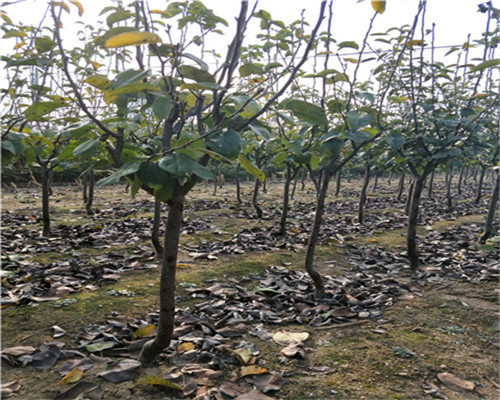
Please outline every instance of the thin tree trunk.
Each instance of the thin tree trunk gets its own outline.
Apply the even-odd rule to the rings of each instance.
[[[495,185],[493,191],[490,201],[488,212],[486,220],[483,234],[480,236],[479,241],[480,244],[484,244],[489,237],[493,234],[494,230],[493,221],[494,221],[495,213],[497,209],[497,205],[499,200],[500,190],[500,173],[493,171],[496,175]]]
[[[93,170],[89,170],[85,180],[88,181],[87,188],[88,192],[87,193],[87,198],[85,203],[86,211],[87,215],[93,215],[94,213],[93,209],[92,208],[94,197],[95,179],[95,175]]]
[[[372,188],[372,193],[374,193],[378,187],[378,185],[379,173],[375,173],[374,182]]]
[[[342,170],[341,168],[337,171],[336,180],[336,185],[335,194],[333,194],[337,197],[340,193],[341,185],[341,176]]]
[[[158,329],[155,338],[147,342],[143,347],[139,356],[139,361],[145,366],[152,364],[157,356],[166,348],[170,345],[175,322],[175,296],[176,280],[175,280],[179,240],[182,226],[182,219],[184,203],[184,197],[177,196],[168,201],[169,209],[164,238],[164,256],[161,263],[160,294],[160,308],[158,325]]]
[[[405,215],[409,215],[411,203],[412,202],[415,180],[412,180],[412,181],[410,184],[408,191],[408,196],[406,200],[405,209]]]
[[[290,197],[293,201],[296,191],[297,183],[298,179],[296,177],[293,181],[292,193],[291,193]]]
[[[450,212],[452,211],[453,207],[452,194],[451,190],[453,178],[453,169],[450,165],[449,173],[448,171],[447,178],[447,188],[446,192],[447,204],[447,211]]]
[[[461,167],[460,171],[459,178],[457,186],[457,194],[460,195],[462,194],[462,185],[464,182],[464,176],[466,168],[465,165]]]
[[[482,198],[482,192],[483,188],[484,178],[487,168],[484,164],[482,167],[481,165],[481,170],[479,176],[479,180],[477,189],[477,193],[476,198],[474,202],[475,205],[479,204]]]
[[[419,208],[421,196],[425,181],[426,176],[421,176],[413,180],[411,194],[411,199],[408,216],[408,220],[407,235],[406,239],[407,243],[407,252],[411,270],[416,271],[419,266],[419,256],[417,246],[417,232]]]
[[[293,178],[291,170],[291,166],[287,165],[286,170],[283,195],[283,203],[281,216],[278,234],[283,235],[286,233],[286,224],[288,215],[289,203],[289,199],[290,185]]]
[[[262,218],[263,214],[262,208],[259,206],[258,201],[258,193],[260,185],[260,181],[257,179],[255,179],[254,189],[253,191],[252,200],[252,204],[255,209],[257,213],[257,218],[260,219]]]
[[[236,188],[236,194],[237,200],[239,204],[242,204],[241,194],[241,190],[239,178],[239,173],[241,165],[240,163],[237,163],[236,168],[235,174]]]
[[[332,175],[325,167],[323,174],[319,192],[317,196],[316,206],[316,210],[312,228],[307,246],[305,262],[305,268],[313,281],[315,288],[315,299],[321,299],[325,297],[325,287],[321,276],[314,267],[314,259],[315,249],[319,235],[324,212],[324,208],[329,182]]]
[[[433,191],[434,181],[435,171],[431,171],[433,172],[431,173],[428,185],[428,190],[427,197],[430,199],[434,198],[433,197]]]
[[[82,176],[82,195],[83,203],[86,204],[88,199],[88,186],[87,173],[89,172],[85,172]]]
[[[363,224],[364,218],[364,206],[366,202],[367,195],[366,194],[369,185],[370,177],[370,170],[371,170],[369,161],[368,163],[367,161],[365,165],[365,170],[363,183],[362,188],[360,194],[358,206],[358,223]]]
[[[154,204],[153,224],[152,229],[152,235],[151,239],[156,253],[157,260],[161,262],[164,254],[164,249],[161,243],[160,236],[161,212],[162,202],[155,197]]]
[[[51,232],[50,207],[49,203],[50,195],[51,190],[50,189],[49,166],[45,163],[40,163],[41,169],[42,191],[42,223],[43,221],[42,235],[45,237],[49,237]]]
[[[301,191],[304,191],[305,189],[305,182],[307,174],[306,171],[302,171],[301,178]]]
[[[388,178],[388,186],[390,187],[392,183],[392,179],[394,174],[393,171],[390,171]]]
[[[397,200],[398,202],[401,201],[401,200],[404,190],[405,174],[402,174],[400,177],[398,185],[398,193]]]

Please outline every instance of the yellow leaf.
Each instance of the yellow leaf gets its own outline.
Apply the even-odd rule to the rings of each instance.
[[[80,380],[83,376],[83,370],[77,367],[75,367],[58,382],[58,384],[67,384],[74,383]]]
[[[24,42],[19,42],[21,43],[17,43],[13,48],[15,50],[20,48],[21,47],[26,45],[28,43]]]
[[[153,9],[149,11],[151,12],[149,13],[162,14],[164,13],[164,11],[156,9]]]
[[[160,377],[149,375],[148,375],[140,377],[135,384],[138,385],[158,385],[163,386],[181,391],[183,390],[182,387],[175,383],[169,381]]]
[[[379,240],[375,238],[373,238],[368,241],[372,242],[376,242]]]
[[[51,1],[49,4],[55,7],[55,6],[59,6],[63,8],[66,12],[70,13],[70,10],[67,4],[66,4],[62,1],[56,2],[58,1]]]
[[[150,32],[131,31],[133,32],[127,32],[121,33],[110,38],[105,42],[105,48],[117,48],[126,46],[137,45],[152,43],[161,43],[162,41],[160,37],[157,34]]]
[[[92,65],[95,70],[96,70],[103,65],[97,62],[94,61],[90,63],[92,64]]]
[[[111,81],[104,75],[103,75],[98,74],[87,77],[84,81],[84,82],[89,84],[94,87],[101,90],[105,90],[110,88]]]
[[[352,58],[344,58],[345,60],[350,62],[356,64],[358,63],[358,59]]]
[[[178,263],[176,264],[177,268],[189,268],[190,266],[189,264],[185,263]]]
[[[415,39],[414,40],[410,40],[405,43],[406,47],[420,46],[424,46],[425,44],[423,40],[419,40]]]
[[[255,375],[264,374],[269,372],[269,370],[263,367],[256,365],[245,365],[247,366],[242,366],[240,369],[240,377],[243,377],[249,375]]]
[[[70,2],[71,3],[77,7],[78,11],[78,15],[81,16],[83,15],[84,11],[83,7],[79,1],[73,0],[69,0]]]
[[[192,350],[195,348],[195,344],[191,342],[186,342],[184,343],[183,343],[177,347],[177,352],[179,353]]]
[[[140,327],[136,330],[133,336],[133,339],[142,338],[150,336],[152,336],[151,334],[153,333],[155,329],[155,325],[151,324]]]
[[[377,13],[382,14],[384,13],[386,6],[386,0],[372,0],[371,3],[372,7]]]
[[[491,95],[487,93],[478,93],[473,96],[471,97],[474,98],[483,98],[488,97]]]
[[[410,101],[410,98],[405,96],[401,96],[400,99],[403,101]]]

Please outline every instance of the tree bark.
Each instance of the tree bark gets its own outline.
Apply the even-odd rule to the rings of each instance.
[[[337,171],[336,180],[336,185],[335,194],[334,194],[336,197],[339,196],[341,187],[341,176],[342,170],[341,168]]]
[[[255,209],[257,213],[257,218],[260,219],[262,218],[263,214],[262,208],[259,206],[258,201],[258,193],[260,185],[260,181],[257,179],[255,179],[254,189],[253,191],[252,200],[252,204]]]
[[[400,177],[398,187],[398,191],[397,200],[398,202],[401,201],[401,200],[404,190],[405,175],[403,173]]]
[[[477,191],[476,200],[475,198],[474,204],[479,204],[482,198],[482,192],[483,188],[484,178],[487,168],[486,164],[481,166],[481,171],[480,171],[478,184]]]
[[[328,187],[332,175],[326,168],[323,172],[321,183],[316,202],[316,210],[312,228],[311,229],[309,240],[307,246],[305,262],[305,268],[313,281],[315,288],[315,299],[321,299],[325,297],[325,287],[321,276],[314,267],[314,259],[315,249],[319,235],[324,212],[324,208]]]
[[[241,194],[241,190],[239,178],[239,173],[241,165],[240,163],[237,163],[236,168],[235,175],[236,191],[236,195],[238,204],[242,204]]]
[[[464,175],[466,168],[465,164],[464,166],[461,167],[460,171],[459,178],[457,186],[457,194],[460,195],[462,194],[462,185],[464,182]]]
[[[50,175],[50,170],[46,162],[40,163],[41,169],[42,191],[42,224],[43,222],[42,235],[45,237],[49,237],[51,232],[50,207],[50,180],[49,173]]]
[[[365,170],[363,184],[361,189],[359,201],[358,206],[358,223],[363,224],[364,218],[364,206],[366,202],[367,195],[366,195],[369,184],[370,178],[370,171],[371,167],[369,162],[366,162],[365,166]]]
[[[453,204],[451,188],[453,179],[453,169],[450,165],[449,173],[448,171],[447,178],[447,188],[446,192],[447,206],[447,212],[451,212],[453,208]]]
[[[91,171],[88,171],[85,177],[85,181],[87,181],[87,194],[85,204],[87,216],[88,214],[89,216],[94,214],[94,210],[92,208],[94,197],[95,179],[95,175],[93,170],[89,170]]]
[[[413,196],[413,192],[415,183],[415,180],[412,180],[412,181],[410,184],[408,191],[408,196],[405,205],[405,215],[408,216],[410,211],[411,204]]]
[[[425,183],[426,175],[415,178],[412,184],[411,197],[410,205],[408,215],[407,240],[407,252],[411,270],[416,271],[419,266],[419,257],[416,240],[417,234],[418,218],[421,195]]]
[[[493,225],[496,209],[497,211],[497,205],[499,200],[500,190],[500,174],[497,170],[495,184],[491,198],[485,223],[484,231],[478,240],[480,244],[484,244],[488,238],[490,238],[494,231],[494,225]]]
[[[164,238],[164,254],[161,265],[160,292],[160,309],[157,334],[154,339],[147,342],[143,347],[139,356],[139,361],[145,366],[152,364],[157,356],[166,348],[170,345],[175,322],[175,294],[176,280],[175,280],[179,240],[182,226],[182,219],[184,203],[184,196],[174,196],[168,203],[169,209],[167,223]]]
[[[429,182],[428,185],[428,192],[427,197],[430,199],[432,199],[433,195],[433,191],[434,181],[435,171],[433,171],[430,176]]]
[[[283,235],[286,233],[286,225],[288,214],[289,207],[290,191],[290,187],[291,181],[295,178],[296,174],[292,172],[292,168],[287,164],[286,169],[284,186],[283,197],[283,203],[281,217],[280,221],[278,234]]]
[[[379,173],[375,173],[373,186],[372,187],[372,193],[374,193],[378,187],[378,185]]]
[[[153,224],[152,229],[152,235],[151,239],[157,256],[157,260],[161,262],[163,258],[164,250],[160,240],[160,236],[161,214],[161,210],[162,202],[155,197],[154,204]]]

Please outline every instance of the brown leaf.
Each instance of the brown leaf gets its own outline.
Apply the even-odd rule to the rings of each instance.
[[[20,390],[21,386],[18,381],[13,381],[9,382],[3,383],[1,385],[1,398],[4,398],[9,397],[16,392]]]
[[[281,354],[282,354],[287,357],[291,358],[296,357],[304,358],[305,354],[304,350],[300,348],[297,344],[293,343],[286,347],[281,350]]]
[[[301,343],[309,337],[309,333],[305,332],[287,332],[277,331],[273,336],[273,340],[277,343],[283,346],[287,346],[294,343],[297,344]]]
[[[269,372],[269,370],[263,367],[256,365],[247,365],[241,367],[239,373],[240,371],[239,376],[242,377],[249,375],[255,375],[264,374]]]
[[[17,346],[15,347],[7,348],[2,350],[2,353],[5,354],[15,356],[19,356],[33,354],[36,350],[36,348],[31,346]]]
[[[96,375],[110,382],[114,383],[118,383],[126,381],[134,380],[140,372],[138,370],[141,364],[138,361],[130,359],[131,360],[124,360],[118,363],[116,367],[108,371],[101,372]]]
[[[83,370],[77,367],[75,367],[58,382],[58,384],[67,384],[74,383],[80,380],[83,376]]]
[[[439,373],[437,376],[440,381],[448,387],[453,390],[458,391],[462,390],[463,391],[473,391],[475,388],[475,383],[471,381],[464,380],[458,377],[453,374],[446,372],[442,373]]]
[[[55,397],[55,400],[73,400],[80,397],[80,396],[85,395],[84,398],[94,399],[98,399],[102,398],[102,391],[99,386],[93,383],[87,382],[82,382],[77,383],[77,384],[66,391],[61,393]]]
[[[422,388],[424,392],[424,393],[438,399],[446,400],[447,398],[446,394],[436,385],[430,382],[425,382],[422,384]]]
[[[273,400],[275,399],[271,397],[264,394],[258,390],[255,389],[247,393],[241,395],[235,398],[235,400]]]

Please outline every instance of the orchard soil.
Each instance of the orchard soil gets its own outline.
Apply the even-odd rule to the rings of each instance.
[[[259,364],[275,371],[283,371],[286,382],[282,389],[267,395],[282,399],[432,399],[423,389],[424,382],[430,382],[440,387],[445,397],[451,400],[482,399],[494,400],[500,397],[498,334],[500,330],[498,300],[498,282],[493,280],[476,283],[449,278],[443,282],[426,285],[421,291],[405,295],[384,310],[383,319],[354,319],[349,323],[317,328],[305,325],[265,326],[269,330],[305,331],[311,334],[305,345],[305,357],[283,361],[278,344],[246,336],[260,351]],[[39,346],[44,342],[53,341],[51,327],[56,324],[68,331],[60,340],[74,348],[76,336],[86,324],[114,319],[125,323],[157,309],[158,269],[149,269],[123,273],[117,283],[103,284],[96,290],[80,290],[66,297],[77,301],[64,307],[56,308],[48,302],[2,308],[2,348],[17,346]],[[302,270],[305,249],[286,250],[274,251],[250,251],[242,254],[222,255],[213,260],[193,259],[185,249],[178,256],[186,265],[178,270],[179,295],[178,308],[197,302],[184,289],[190,285],[207,286],[215,279],[225,283],[232,278],[240,279],[251,273],[261,273],[272,265],[286,265],[289,269]],[[252,183],[246,181],[242,187],[243,209],[247,211],[248,219],[232,218],[228,209],[225,217],[216,214],[220,209],[191,210],[188,204],[200,200],[236,205],[234,184],[226,184],[212,196],[213,187],[202,184],[195,188],[188,198],[185,217],[189,220],[209,218],[210,229],[182,237],[182,244],[203,243],[230,237],[244,228],[277,225],[277,220],[256,220],[250,203]],[[62,377],[55,368],[44,371],[29,367],[14,367],[2,361],[2,382],[18,381],[20,389],[12,394],[11,399],[35,400],[52,399],[64,389],[58,383]],[[53,226],[87,224],[89,220],[82,203],[80,189],[75,186],[55,187],[51,202]],[[41,208],[40,188],[4,188],[2,194],[2,209],[11,213],[38,216]],[[316,267],[321,273],[340,277],[352,268],[345,250],[340,251],[336,240],[323,242],[317,250]],[[151,211],[142,211],[136,206],[139,202],[151,199],[142,193],[132,200],[123,186],[96,189],[95,209],[110,209],[115,205],[138,210],[130,217],[152,216]],[[370,231],[342,238],[348,243],[358,246],[380,245],[390,250],[404,251],[404,229],[398,228]],[[175,399],[175,394],[141,391],[131,382],[113,384],[94,377],[105,393],[103,399]],[[447,372],[476,384],[474,392],[453,390],[437,381],[437,374]],[[259,199],[264,210],[279,206],[283,185],[274,181]],[[344,183],[339,197],[330,196],[329,201],[342,200],[352,203],[351,215],[356,216],[356,195],[361,182],[353,180],[350,184]],[[483,223],[486,213],[458,216],[426,228],[440,230],[467,222]],[[369,194],[366,213],[382,211],[370,208],[370,202],[378,197],[393,196],[397,190],[395,181],[391,185],[381,180],[378,190]],[[314,212],[314,191],[310,182],[301,190],[299,182],[293,202],[311,202],[310,213]],[[62,255],[55,253],[23,255],[25,260],[43,264],[58,260]],[[111,250],[125,252],[131,250],[124,247],[114,249],[90,249],[79,256],[91,259]],[[109,296],[110,291],[136,292],[136,297]],[[411,357],[398,356],[394,349],[407,349]],[[150,243],[146,241],[135,245],[135,249],[149,247]],[[40,230],[40,224],[31,224],[29,229]]]

